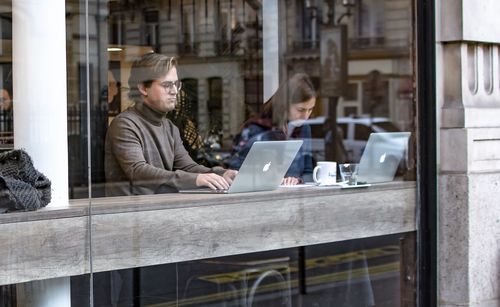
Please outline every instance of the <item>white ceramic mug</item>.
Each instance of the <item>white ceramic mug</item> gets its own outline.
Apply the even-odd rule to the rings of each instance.
[[[326,185],[335,184],[336,182],[336,178],[337,164],[336,162],[320,161],[321,162],[317,162],[317,166],[314,168],[313,173],[313,180],[318,184],[322,185]]]

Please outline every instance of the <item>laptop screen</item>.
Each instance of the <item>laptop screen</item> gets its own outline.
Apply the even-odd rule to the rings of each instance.
[[[239,170],[239,172],[231,186],[228,192],[260,191],[277,189],[300,148],[303,142],[302,140],[287,140],[285,141],[258,141],[253,144],[244,161]]]
[[[273,190],[278,188],[295,157],[303,144],[303,140],[287,140],[283,141],[258,141],[254,142],[240,168],[238,173],[230,187],[225,193],[231,193],[248,192]],[[220,191],[215,191],[208,188],[199,189],[180,190],[179,193],[220,193]]]
[[[407,149],[410,132],[386,132],[382,133],[371,133],[360,161],[358,172],[358,181],[361,182],[371,183],[392,181]]]

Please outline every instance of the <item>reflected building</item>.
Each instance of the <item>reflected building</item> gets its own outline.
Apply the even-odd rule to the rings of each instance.
[[[75,136],[71,148],[75,148],[73,164],[75,180],[86,182],[85,158],[79,156],[86,140],[76,136],[90,133],[93,151],[93,182],[104,181],[102,144],[108,124],[116,112],[107,108],[108,70],[121,85],[118,110],[124,111],[131,103],[127,96],[128,76],[131,63],[138,55],[151,51],[178,56],[180,66],[179,74],[184,84],[185,101],[182,105],[189,110],[189,114],[198,129],[201,139],[221,146],[226,152],[231,150],[232,140],[248,117],[261,111],[263,100],[263,13],[262,2],[257,0],[147,1],[111,0],[107,2],[93,1],[89,2],[89,33],[88,37],[82,36],[85,18],[83,4],[77,1],[67,1],[68,47],[68,106],[70,114],[70,140]],[[359,0],[356,6],[347,8],[339,3],[328,1],[288,0],[278,2],[284,15],[279,21],[280,39],[276,43],[279,50],[280,81],[297,72],[306,72],[321,94],[312,117],[328,115],[329,100],[322,89],[320,44],[325,37],[321,31],[328,27],[344,25],[347,31],[347,54],[340,54],[347,69],[347,78],[342,95],[338,97],[337,116],[369,116],[386,117],[402,130],[414,128],[413,78],[411,57],[412,43],[411,4],[409,0],[398,0],[396,5],[385,5],[383,0]],[[87,97],[91,107],[90,116],[97,125],[87,132],[85,122]],[[89,98],[86,93],[86,56],[85,43],[89,40]]]
[[[127,86],[127,70],[133,57],[145,52],[152,51],[178,56],[180,60],[180,74],[185,84],[185,91],[189,92],[192,113],[200,131],[217,133],[228,146],[232,137],[249,114],[259,111],[262,99],[262,5],[260,1],[234,0],[180,1],[126,1],[112,0],[107,3],[89,2],[90,12],[95,11],[94,24],[88,24],[92,32],[89,36],[91,52],[90,57],[94,100],[100,103],[98,89],[106,85],[106,66],[113,64],[122,85]],[[365,115],[388,117],[402,129],[411,127],[412,97],[406,94],[411,93],[412,65],[410,59],[411,41],[411,3],[407,0],[399,0],[398,5],[384,6],[384,0],[363,0],[355,6],[352,13],[339,21],[348,28],[348,82],[346,91],[339,101],[338,116]],[[322,27],[338,22],[346,8],[339,4],[332,8],[328,1],[300,1],[283,1],[279,4],[286,6],[286,15],[280,21],[287,34],[279,43],[281,60],[285,71],[281,73],[281,80],[296,72],[304,72],[310,75],[316,86],[320,87],[320,47]],[[68,64],[69,83],[75,86],[69,88],[70,104],[84,99],[77,92],[82,65],[85,61],[83,43],[86,39],[77,35],[82,25],[81,3],[68,4],[68,23],[73,24],[74,34],[68,33],[72,59]],[[327,101],[317,107],[315,115],[324,115],[327,107]],[[127,107],[126,91],[122,91],[122,110]],[[105,58],[111,63],[100,63]]]
[[[180,72],[186,101],[181,104],[189,110],[190,116],[198,128],[201,139],[221,144],[226,148],[230,148],[233,135],[237,133],[248,114],[260,111],[262,104],[262,20],[261,3],[257,1],[228,1],[218,0],[196,1],[128,1],[112,0],[107,2],[89,1],[89,36],[83,36],[85,24],[84,4],[77,1],[67,1],[68,47],[68,95],[70,164],[74,170],[72,185],[85,185],[87,178],[85,171],[87,163],[81,149],[85,148],[87,138],[79,137],[90,134],[92,149],[92,182],[103,182],[103,143],[107,125],[116,113],[108,109],[107,98],[108,70],[121,85],[119,110],[123,111],[132,104],[127,95],[129,71],[132,61],[138,56],[151,51],[179,57]],[[86,100],[89,99],[92,120],[96,125],[86,132]],[[89,98],[86,93],[86,43],[88,39],[89,50]]]
[[[320,85],[321,70],[320,63],[320,46],[322,38],[321,28],[343,25],[347,26],[347,58],[348,74],[347,87],[339,101],[337,112],[338,116],[370,116],[387,117],[402,130],[409,129],[413,126],[413,100],[412,94],[413,67],[411,60],[411,51],[413,47],[411,0],[399,0],[388,5],[382,0],[361,0],[352,9],[344,7],[337,1],[335,7],[328,5],[329,1],[302,1],[287,1],[287,15],[283,26],[293,31],[288,31],[286,51],[283,55],[288,72],[304,71],[316,79],[316,84]],[[325,115],[328,103],[324,101],[318,115]],[[349,11],[349,15],[344,15]]]
[[[103,67],[114,65],[114,76],[120,76],[120,82],[126,89],[129,69],[132,60],[137,56],[150,51],[178,56],[180,65],[180,76],[190,100],[192,113],[201,131],[213,132],[226,139],[240,128],[238,123],[243,122],[246,112],[257,111],[262,102],[259,98],[261,91],[260,87],[261,79],[260,66],[262,57],[260,40],[262,29],[261,4],[257,1],[211,1],[110,1],[106,4],[95,2],[90,4],[90,11],[95,11],[95,24],[88,25],[95,34],[89,36],[91,49],[90,66],[95,70],[90,73],[96,78],[91,80],[95,88],[101,88],[104,80]],[[70,42],[74,47],[70,56],[75,58],[67,64],[74,66],[78,58],[84,61],[84,50],[80,47],[86,37],[74,37]],[[73,7],[68,6],[68,23],[72,23],[76,33],[80,32],[79,26],[82,16],[78,14],[80,4],[76,3]],[[78,78],[80,67],[73,66],[67,70],[73,77],[73,89],[78,89]],[[121,111],[128,107],[127,90],[122,95]],[[69,96],[73,103],[82,99],[74,90]],[[95,90],[94,100],[99,101],[98,94]],[[105,58],[109,58],[109,63],[100,63]]]
[[[149,277],[153,291],[141,297],[131,289],[126,293],[147,304],[158,298],[172,303],[220,292],[224,303],[238,299],[232,284],[248,288],[247,272],[261,272],[253,265],[272,264],[283,277],[282,289],[269,282],[268,289],[278,289],[274,303],[290,303],[290,293],[306,307],[320,301],[329,306],[359,298],[364,305],[414,306],[414,300],[448,302],[467,305],[473,297],[478,304],[498,301],[497,288],[498,265],[494,256],[498,231],[497,206],[490,196],[499,182],[498,123],[499,37],[490,25],[500,25],[492,12],[498,11],[499,3],[491,0],[479,7],[472,0],[446,1],[369,0],[68,0],[57,3],[62,27],[52,27],[40,44],[29,30],[17,32],[16,40],[36,42],[31,47],[13,51],[13,31],[53,14],[36,14],[39,5],[54,11],[44,2],[32,1],[24,7],[14,5],[30,1],[9,0],[0,2],[0,79],[2,94],[0,105],[0,150],[12,149],[14,141],[11,108],[17,109],[15,123],[36,135],[34,142],[16,136],[16,146],[36,145],[36,157],[63,157],[39,164],[47,170],[58,170],[51,179],[69,178],[69,199],[66,180],[58,180],[54,189],[64,197],[61,209],[55,203],[41,213],[14,213],[3,217],[0,224],[6,235],[2,268],[6,269],[0,290],[0,302],[23,297],[14,288],[31,287],[39,278],[69,286],[69,275],[88,274],[88,268],[113,279],[117,270],[141,267],[156,273],[158,265],[166,263],[163,283]],[[357,191],[326,188],[258,195],[234,203],[188,204],[189,215],[174,207],[186,200],[171,194],[153,202],[148,196],[127,203],[120,199],[99,199],[104,178],[104,139],[112,118],[131,105],[127,89],[131,63],[138,56],[151,51],[178,56],[183,87],[179,102],[199,143],[206,139],[227,153],[244,120],[262,111],[269,76],[280,82],[297,73],[308,73],[320,95],[311,119],[312,139],[318,139],[325,153],[328,144],[324,129],[349,131],[353,141],[363,135],[358,158],[372,128],[411,131],[408,172],[417,179],[401,176],[392,182]],[[34,66],[24,73],[11,54],[19,57],[45,61],[51,66]],[[270,20],[277,29],[273,50],[266,50],[266,22]],[[63,108],[67,105],[69,155],[64,129],[47,131],[50,121],[66,123]],[[96,282],[96,298],[116,295]],[[265,250],[250,261],[242,261],[229,252],[244,256]],[[66,63],[49,56],[65,50]],[[275,55],[276,67],[265,67],[270,54]],[[54,100],[52,95],[67,85],[67,92]],[[373,293],[366,286],[368,272],[375,287]],[[345,29],[339,41],[330,30]],[[11,87],[13,65],[16,73],[17,87]],[[324,134],[315,138],[313,121]],[[168,285],[159,297],[155,285]],[[275,12],[266,11],[268,2],[276,5]],[[80,294],[86,302],[90,299],[89,290]],[[16,14],[34,19],[19,22]],[[28,113],[38,107],[51,112]],[[217,271],[220,263],[233,267]],[[161,232],[159,226],[177,226]],[[37,48],[55,52],[35,53]],[[329,126],[334,113],[336,127]],[[198,292],[200,283],[208,288]],[[32,92],[39,96],[21,96]]]

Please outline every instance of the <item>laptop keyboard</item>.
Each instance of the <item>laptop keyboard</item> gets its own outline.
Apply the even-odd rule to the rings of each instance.
[[[228,189],[220,189],[216,190],[211,190],[213,194],[214,193],[227,193]]]
[[[203,187],[203,188],[190,189],[186,190],[181,190],[178,192],[183,193],[198,193],[221,194],[225,194],[229,191],[224,189],[218,190],[213,190],[207,187]]]

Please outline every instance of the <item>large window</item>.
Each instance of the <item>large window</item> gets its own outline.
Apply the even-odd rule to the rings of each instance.
[[[414,1],[230,0],[130,1],[120,0],[98,1],[87,7],[84,0],[66,1],[65,11],[66,33],[67,138],[60,142],[68,145],[68,171],[58,175],[68,178],[67,206],[56,210],[70,216],[91,217],[82,224],[87,231],[83,272],[71,272],[72,304],[85,306],[91,296],[98,305],[205,306],[209,304],[253,306],[414,306],[414,285],[402,278],[405,265],[415,269],[416,145],[417,128],[414,119],[418,107],[413,88],[416,78],[412,18]],[[15,102],[12,84],[19,67],[12,53],[12,9],[0,5],[0,151],[10,150],[14,145],[13,121],[37,121],[12,112]],[[177,192],[194,188],[218,186],[201,174],[228,183],[228,170],[238,171],[245,176],[244,194],[208,196]],[[294,152],[265,148],[255,154],[253,145],[283,143],[298,144]],[[0,291],[0,300],[12,296],[15,286]],[[340,164],[357,165],[351,173],[341,171]],[[258,177],[271,170],[276,177]],[[164,57],[159,65],[152,54]],[[166,62],[171,69],[161,71]],[[264,186],[274,180],[275,186]]]

